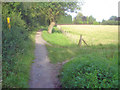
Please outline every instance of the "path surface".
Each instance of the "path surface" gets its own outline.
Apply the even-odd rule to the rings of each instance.
[[[51,64],[49,59],[48,57],[47,50],[45,44],[49,44],[47,42],[43,40],[41,35],[42,31],[40,31],[42,30],[38,31],[35,38],[36,42],[35,55],[36,58],[35,59],[33,64],[32,65],[30,77],[30,83],[29,81],[30,88],[56,88],[57,86],[57,84],[59,80],[57,78],[58,73],[57,66],[53,64]]]

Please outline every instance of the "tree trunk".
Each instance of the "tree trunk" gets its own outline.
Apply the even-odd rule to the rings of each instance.
[[[55,24],[55,22],[51,22],[48,28],[48,33],[50,33],[51,35],[52,31],[52,30]]]

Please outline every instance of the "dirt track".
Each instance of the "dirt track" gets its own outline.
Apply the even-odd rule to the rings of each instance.
[[[36,42],[35,55],[36,58],[35,59],[33,64],[32,65],[30,75],[30,80],[29,82],[30,88],[55,88],[59,86],[57,85],[59,82],[58,78],[57,77],[59,70],[57,69],[58,67],[57,65],[51,64],[49,59],[48,56],[47,50],[45,44],[49,44],[44,40],[43,39],[41,35],[42,33],[41,29],[40,31],[38,31],[35,38]]]

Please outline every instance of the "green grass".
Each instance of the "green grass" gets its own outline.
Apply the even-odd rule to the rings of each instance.
[[[73,42],[69,42],[71,41],[65,36],[61,33],[57,33],[55,32],[52,34],[48,34],[47,31],[43,31],[42,35],[44,39],[48,42],[52,44],[52,46],[47,46],[47,48],[49,52],[48,53],[50,54],[48,54],[50,58],[52,63],[55,63],[64,61],[66,59],[70,59],[73,55],[74,57],[75,53],[71,51],[74,50],[71,48],[75,46],[76,45],[71,43]]]
[[[2,82],[4,89],[5,87],[14,88],[28,88],[29,86],[28,84],[30,76],[30,72],[31,68],[32,60],[34,60],[35,56],[34,58],[35,41],[35,39],[34,41],[35,37],[36,31],[32,32],[29,35],[29,39],[24,41],[23,41],[22,45],[23,43],[24,47],[23,51],[19,52],[17,52],[15,56],[11,59],[14,60],[15,65],[14,63],[12,66],[12,63],[7,64],[7,63],[4,62],[3,65],[5,65],[4,68],[3,75],[4,73],[3,80],[3,84]],[[8,69],[9,69],[12,68],[12,70],[8,71]],[[8,72],[5,72],[6,71]]]
[[[62,82],[62,87],[72,87],[70,88],[82,87],[86,88],[93,87],[91,88],[100,87],[117,87],[117,82],[118,78],[117,74],[118,74],[117,70],[118,60],[118,38],[117,34],[118,34],[117,26],[113,26],[97,25],[82,25],[72,26],[74,25],[68,26],[63,26],[65,25],[61,26],[64,31],[66,31],[70,32],[64,35],[61,33],[59,32],[58,34],[58,29],[54,28],[53,33],[54,34],[48,34],[45,30],[42,35],[45,40],[52,44],[52,46],[47,46],[48,52],[49,57],[52,63],[56,63],[65,61],[65,60],[73,58],[73,59],[64,65],[61,71],[60,78],[61,84]],[[89,47],[88,47],[83,44],[82,43],[82,47],[80,47],[77,45],[80,37],[80,34],[82,34],[85,41],[88,43]],[[85,70],[85,76],[82,71],[79,74],[81,75],[78,75],[78,71]],[[88,69],[90,69],[91,73],[90,76],[87,70]],[[99,77],[99,75],[97,74],[101,74],[102,75],[101,78],[103,79],[98,79]],[[100,69],[101,72],[97,73]],[[114,76],[112,79],[108,77],[111,77]],[[78,78],[83,78],[79,80],[78,79]],[[92,67],[96,67],[96,69],[94,68]],[[108,74],[106,73],[107,71],[108,73]],[[105,75],[102,74],[105,73]],[[88,82],[85,81],[88,80]],[[104,83],[105,81],[106,83],[106,84]],[[88,65],[90,64],[91,66]]]
[[[70,25],[72,26],[68,25],[63,25],[61,26],[64,31],[66,31],[71,32],[65,35],[68,36],[71,40],[72,41],[77,44],[79,39],[80,39],[80,35],[82,35],[84,40],[90,45],[95,45],[102,44],[106,45],[104,44],[111,44],[115,43],[113,44],[118,44],[118,26],[102,25]]]
[[[72,43],[67,39],[69,38],[65,37],[62,33],[55,33],[51,34],[51,35],[46,32],[48,31],[43,31],[43,34],[42,35],[44,39],[48,42],[49,42],[54,45],[63,46],[70,45]]]

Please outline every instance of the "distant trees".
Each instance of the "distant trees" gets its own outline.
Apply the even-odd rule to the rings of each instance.
[[[99,24],[93,16],[84,16],[83,14],[79,12],[75,18],[74,17],[73,23],[76,24]]]
[[[83,14],[79,12],[75,18],[74,17],[73,23],[76,24],[81,24],[84,23],[80,21],[82,21]]]
[[[58,18],[60,19],[57,19],[56,23],[59,24],[72,24],[72,16],[70,15],[62,15]]]
[[[118,17],[116,16],[111,16],[109,20],[111,20],[118,21]]]
[[[89,16],[88,21],[89,24],[93,24],[97,21],[96,20],[93,16]]]
[[[103,18],[102,22],[97,22],[95,18],[92,16],[85,16],[81,13],[79,12],[75,18],[74,17],[73,24],[88,24],[99,25],[97,24],[106,25],[118,25],[118,22],[120,25],[120,21],[118,17],[116,16],[111,16],[108,20],[104,20]]]
[[[104,20],[104,18],[101,23],[103,25],[118,25],[118,17],[116,16],[111,16],[108,20]]]

